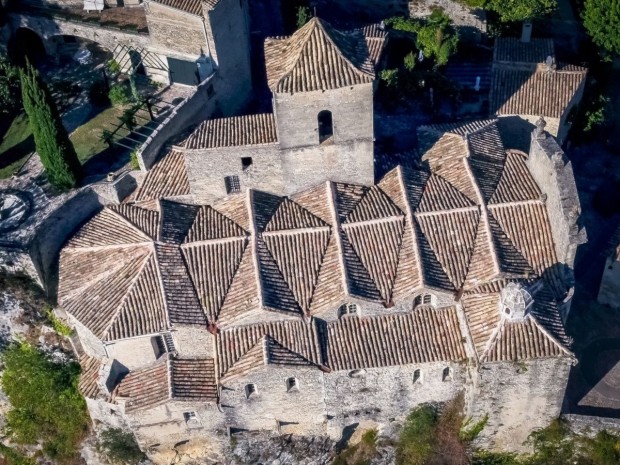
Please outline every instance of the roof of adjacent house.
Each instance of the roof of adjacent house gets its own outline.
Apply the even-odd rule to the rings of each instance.
[[[555,52],[553,39],[534,38],[527,42],[523,42],[518,38],[501,37],[495,40],[493,59],[495,62],[518,63],[528,63],[533,64],[540,63],[544,63],[548,57],[555,58]]]
[[[387,34],[376,25],[350,31],[339,31],[323,20],[315,17],[289,37],[268,38],[265,42],[265,57],[268,85],[273,92],[284,93],[291,93],[333,89],[372,82],[375,77],[375,68],[380,58]]]
[[[567,292],[557,260],[545,201],[527,167],[525,153],[503,149],[495,120],[421,127],[418,134],[422,155],[418,169],[397,167],[373,187],[327,182],[288,197],[253,190],[207,205],[192,205],[161,199],[144,207],[128,203],[104,209],[71,238],[60,255],[59,301],[63,308],[98,337],[108,341],[155,333],[187,324],[218,331],[216,349],[218,377],[227,378],[268,364],[304,364],[315,368],[344,369],[461,359],[466,355],[454,307],[435,309],[416,308],[412,313],[402,313],[420,291],[463,295],[462,306],[480,360],[553,356],[565,353],[546,341],[546,337],[560,345],[568,343],[556,303]],[[497,296],[509,281],[527,282],[544,281],[525,326],[503,323]],[[400,313],[386,310],[384,315],[320,323],[323,316],[354,300],[374,302],[388,309],[396,305]],[[373,336],[360,347],[362,334]]]
[[[183,143],[184,149],[205,149],[270,144],[277,142],[276,124],[273,113],[211,119],[202,122]]]
[[[218,398],[215,371],[214,359],[175,359],[165,355],[153,364],[144,368],[130,372],[117,386],[113,394],[115,399],[126,398],[125,412],[130,412],[136,410],[151,408],[164,404],[170,400],[202,402],[216,402]]]
[[[203,13],[203,9],[202,5],[205,4],[207,10],[211,10],[215,8],[219,2],[219,0],[150,0],[150,1],[164,5],[193,15],[197,15],[201,16]]]
[[[490,108],[492,114],[503,115],[539,115],[547,117],[560,118],[568,108],[586,78],[587,69],[574,66],[547,70],[545,65],[539,65],[536,71],[519,70],[498,68],[493,70],[490,98]]]
[[[576,65],[556,64],[553,39],[533,39],[527,44],[515,38],[498,38],[495,43],[490,98],[490,115],[525,115],[558,118],[562,117],[586,79],[587,69]]]

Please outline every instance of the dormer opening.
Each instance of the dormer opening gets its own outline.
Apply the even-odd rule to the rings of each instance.
[[[319,143],[321,144],[329,140],[333,137],[333,122],[332,115],[331,111],[327,110],[322,110],[318,115],[318,121]]]
[[[414,298],[413,307],[414,309],[420,306],[429,306],[436,307],[437,302],[437,298],[434,294],[428,293],[423,293],[418,295]]]
[[[338,317],[341,318],[344,316],[351,315],[359,315],[359,308],[357,304],[353,303],[346,303],[342,305],[341,305],[338,310]]]

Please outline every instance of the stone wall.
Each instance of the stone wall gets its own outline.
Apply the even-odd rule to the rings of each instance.
[[[10,30],[14,32],[21,27],[31,29],[41,37],[48,53],[52,55],[56,53],[55,42],[50,38],[60,35],[70,35],[94,41],[112,52],[119,43],[131,46],[135,48],[147,48],[150,43],[149,35],[115,28],[67,20],[59,16],[51,18],[47,17],[21,14],[9,14],[9,20]]]
[[[478,8],[472,9],[457,1],[451,0],[414,0],[409,2],[409,16],[415,18],[424,18],[429,16],[433,10],[438,9],[443,10],[453,21],[458,30],[461,39],[479,42],[486,33],[486,15],[483,9]]]
[[[196,88],[196,92],[179,103],[171,112],[166,119],[159,124],[142,145],[137,152],[137,157],[140,167],[144,171],[149,170],[156,161],[161,149],[169,139],[176,136],[188,128],[209,117],[216,107],[216,95],[209,96],[208,90],[212,84],[215,75],[211,75]]]
[[[600,304],[607,305],[615,309],[620,308],[620,263],[613,257],[608,257],[606,260],[598,296],[598,301]]]
[[[466,380],[466,368],[464,364],[448,362],[414,365],[406,365],[382,368],[373,368],[362,370],[364,374],[356,377],[354,372],[340,371],[324,374],[327,415],[330,419],[328,433],[337,439],[345,426],[369,420],[384,424],[397,420],[402,421],[414,406],[429,402],[445,402],[456,396],[464,387]],[[451,370],[451,377],[443,381],[443,370],[448,366]],[[420,370],[421,378],[414,383],[414,373],[416,369]]]
[[[482,365],[478,371],[477,388],[471,413],[474,420],[479,420],[488,415],[488,421],[477,440],[480,445],[496,450],[524,450],[523,444],[534,429],[546,427],[551,421],[559,416],[572,360],[569,356],[560,358],[541,359],[519,362],[489,363]]]
[[[238,175],[242,191],[249,189],[256,189],[274,193],[284,193],[284,179],[282,165],[282,156],[276,144],[259,146],[222,148],[218,149],[185,151],[185,161],[192,195],[201,203],[210,203],[227,195],[224,178],[233,175]],[[241,158],[249,156],[252,160],[252,165],[243,170]]]
[[[552,229],[558,261],[572,270],[577,246],[586,242],[587,238],[585,231],[578,223],[581,210],[578,193],[575,182],[571,163],[555,140],[547,134],[543,137],[537,137],[533,131],[527,165],[541,191],[546,198],[546,205]]]
[[[221,393],[221,404],[228,424],[242,429],[257,430],[275,430],[283,425],[287,432],[310,435],[324,432],[325,412],[325,396],[323,374],[318,368],[273,366],[272,365],[250,371],[246,376],[223,382]],[[287,378],[296,378],[300,389],[287,391]],[[245,388],[250,382],[256,386],[256,392],[247,399]]]
[[[135,370],[151,364],[157,360],[155,350],[152,339],[152,335],[138,337],[118,341],[106,345],[105,348],[109,358],[115,359],[125,367],[130,370]]]
[[[145,3],[145,11],[152,44],[156,49],[161,49],[191,60],[196,60],[207,49],[204,18],[162,5],[152,1]]]
[[[180,355],[184,357],[215,357],[215,338],[212,334],[205,330],[189,327],[180,327],[171,332],[175,344],[175,348]]]
[[[92,332],[73,317],[69,316],[69,320],[71,325],[75,330],[84,351],[87,355],[99,359],[107,358],[107,353],[104,344]]]

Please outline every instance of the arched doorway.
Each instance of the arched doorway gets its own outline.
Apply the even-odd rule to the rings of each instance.
[[[8,44],[8,53],[13,62],[19,65],[24,65],[27,57],[31,63],[39,63],[45,59],[46,55],[46,51],[42,39],[37,33],[30,29],[22,27],[16,30]]]

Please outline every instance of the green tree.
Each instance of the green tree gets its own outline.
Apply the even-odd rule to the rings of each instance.
[[[20,70],[23,104],[28,117],[30,126],[34,136],[36,148],[47,175],[49,182],[58,189],[67,190],[75,186],[79,178],[81,167],[74,148],[63,125],[57,109],[46,86],[38,73],[28,62],[26,68]]]
[[[10,63],[8,59],[4,57],[0,57],[0,113],[7,114],[11,114],[17,111],[21,106],[21,88],[19,72],[17,67]]]
[[[485,7],[498,13],[502,22],[517,22],[529,20],[546,15],[557,9],[557,0],[488,0]]]
[[[297,28],[298,29],[304,26],[312,17],[311,11],[309,7],[308,6],[304,6],[302,5],[297,8],[296,20],[296,24]]]
[[[77,387],[80,369],[76,363],[55,362],[49,356],[27,343],[15,343],[7,348],[2,357],[4,368],[0,383],[11,404],[11,408],[6,416],[6,429],[11,439],[17,444],[42,444],[44,454],[59,463],[67,462],[75,458],[80,443],[88,431],[89,419],[84,399],[79,393]]]
[[[124,464],[131,465],[139,463],[145,457],[143,453],[140,449],[132,433],[123,430],[119,428],[108,428],[103,431],[97,445],[99,452],[103,454],[112,464]]]
[[[592,38],[594,43],[608,52],[616,55],[620,55],[620,2],[617,0],[586,0],[583,13],[584,26]]]

